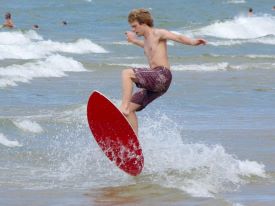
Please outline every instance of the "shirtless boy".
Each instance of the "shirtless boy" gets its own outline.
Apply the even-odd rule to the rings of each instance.
[[[158,29],[153,27],[153,19],[149,11],[144,9],[133,9],[128,16],[128,21],[133,31],[128,31],[125,33],[129,42],[143,48],[149,64],[149,68],[131,68],[123,70],[122,75],[122,102],[119,110],[124,114],[132,126],[137,135],[138,133],[138,120],[135,112],[143,109],[151,102],[165,93],[168,89],[172,80],[172,76],[168,59],[167,48],[167,40],[170,40],[184,44],[196,46],[199,45],[205,45],[206,41],[203,39],[192,39],[182,35],[175,34],[164,29]],[[132,95],[133,89],[133,83],[135,83],[137,87],[142,89]],[[139,40],[136,36],[143,36],[145,40]]]

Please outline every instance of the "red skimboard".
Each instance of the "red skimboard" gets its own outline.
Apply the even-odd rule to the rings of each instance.
[[[87,116],[89,125],[95,139],[107,157],[117,165],[121,169],[127,173],[134,176],[140,174],[143,168],[144,163],[144,159],[140,145],[137,137],[134,131],[129,123],[122,113],[117,109],[115,105],[102,94],[100,92],[94,91],[91,95],[88,102],[87,109]]]

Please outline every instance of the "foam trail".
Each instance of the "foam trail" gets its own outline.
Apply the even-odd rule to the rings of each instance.
[[[26,83],[34,78],[43,77],[59,77],[66,76],[65,72],[81,72],[86,70],[81,63],[71,58],[66,57],[59,55],[50,56],[44,60],[36,61],[37,62],[28,63],[21,65],[13,65],[6,67],[0,67],[0,88],[11,86],[17,86],[17,82],[22,82]]]
[[[6,138],[8,137],[4,136],[1,132],[0,135],[0,144],[1,144],[8,147],[20,147],[24,145],[22,145],[17,141],[12,141]]]
[[[13,121],[14,125],[20,129],[24,131],[35,133],[39,133],[43,132],[43,128],[36,122],[28,120],[15,120],[17,121]]]

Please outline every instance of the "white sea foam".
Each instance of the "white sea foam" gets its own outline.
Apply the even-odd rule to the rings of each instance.
[[[44,48],[47,53],[58,52],[77,53],[77,54],[92,53],[107,53],[107,51],[102,47],[94,43],[87,39],[80,39],[73,43],[67,43],[55,42],[50,40],[46,41],[42,41],[37,43],[38,49],[43,48]]]
[[[257,69],[275,69],[275,64],[273,63],[244,63],[246,64],[234,65],[230,65],[229,68],[233,70],[242,70]]]
[[[210,145],[194,143],[186,143],[180,133],[180,128],[171,120],[167,116],[156,114],[142,119],[139,138],[142,144],[144,156],[146,157],[146,162],[143,174],[153,174],[152,181],[165,187],[178,188],[193,196],[204,197],[211,197],[218,193],[235,189],[242,184],[244,184],[249,180],[245,179],[254,176],[265,178],[265,166],[254,161],[244,160],[239,160],[233,155],[227,153],[222,145]],[[154,118],[158,118],[156,122]]]
[[[233,205],[231,206],[245,206],[243,204],[237,203],[233,203]]]
[[[115,66],[129,67],[136,68],[148,68],[148,65],[144,64],[136,64],[132,63],[134,64],[110,64],[108,65]]]
[[[219,193],[234,190],[240,186],[249,182],[249,178],[256,176],[262,178],[266,178],[265,166],[254,161],[246,160],[240,160],[234,155],[227,153],[224,147],[220,145],[210,145],[195,143],[189,143],[185,141],[181,134],[179,126],[164,114],[156,113],[140,117],[140,126],[139,139],[142,147],[145,160],[144,170],[138,178],[134,180],[129,177],[108,161],[108,160],[97,146],[91,140],[93,151],[90,151],[86,147],[73,155],[69,155],[67,159],[63,160],[55,174],[59,179],[65,182],[79,179],[79,176],[85,175],[85,186],[90,187],[94,184],[93,175],[98,173],[104,184],[104,180],[108,178],[108,186],[125,183],[130,185],[133,180],[135,184],[140,181],[143,184],[156,184],[171,188],[176,188],[196,197],[212,197]],[[67,118],[75,119],[75,114],[69,112],[69,117],[66,112]],[[82,117],[84,109],[82,105],[79,109]],[[72,135],[75,140],[75,133]],[[85,122],[85,128],[87,127]],[[92,153],[93,155],[87,155]]]
[[[257,39],[254,39],[256,40],[251,43],[259,43],[266,44],[275,45],[275,36],[270,36],[268,37],[261,38]]]
[[[265,166],[254,161],[238,159],[235,155],[229,154],[222,145],[210,145],[199,143],[187,142],[185,137],[182,137],[181,128],[172,120],[162,113],[152,113],[140,116],[140,123],[139,138],[145,159],[144,169],[138,178],[130,178],[107,159],[93,139],[89,139],[92,135],[87,124],[85,112],[86,110],[86,105],[81,105],[74,109],[71,108],[56,115],[58,121],[67,122],[68,124],[77,125],[72,127],[68,126],[60,130],[57,136],[52,139],[51,144],[52,148],[49,151],[49,155],[54,165],[47,169],[44,175],[54,181],[56,185],[52,185],[49,187],[69,187],[84,187],[111,186],[135,184],[156,184],[164,187],[175,188],[179,189],[193,196],[204,197],[212,197],[223,192],[235,190],[241,185],[251,181],[250,178],[256,176],[262,178],[266,178]],[[48,187],[48,181],[44,182],[39,182],[39,186],[44,187]],[[117,104],[119,100],[111,99]]]
[[[199,64],[173,65],[171,66],[171,70],[176,71],[187,71],[206,72],[220,71],[237,70],[258,69],[275,69],[275,67],[273,63],[251,63],[236,65],[232,65],[227,62],[219,62],[217,63],[211,63]],[[120,66],[124,67],[139,68],[148,68],[148,65],[142,64],[108,64],[111,65]],[[254,56],[255,59],[258,56]]]
[[[117,42],[113,42],[113,44],[118,45],[130,45],[132,44],[126,41],[115,41]]]
[[[207,54],[207,56],[219,58],[243,58],[258,59],[275,59],[275,55],[267,55],[255,54],[239,55],[224,55],[209,53],[211,54]]]
[[[18,32],[0,32],[0,45],[16,45],[14,44],[20,45],[24,45],[32,42],[32,40],[43,40],[43,38],[34,31],[31,30],[25,33],[17,31]]]
[[[229,67],[229,63],[225,62],[220,62],[222,63],[216,63],[204,64],[200,64],[182,65],[174,65],[170,68],[175,71],[201,71],[205,72],[210,71],[223,71],[228,69]]]
[[[261,37],[269,35],[275,35],[274,27],[275,25],[275,21],[274,17],[270,16],[257,16],[251,17],[239,16],[231,20],[230,20],[223,22],[217,22],[209,26],[202,28],[202,33],[208,35],[222,38],[237,39],[248,39]],[[255,25],[259,25],[256,28]]]
[[[77,72],[86,71],[86,70],[81,63],[71,58],[58,55],[52,55],[45,59],[46,60],[41,60],[34,62],[27,63],[22,65],[13,65],[6,67],[0,67],[0,87],[13,86],[17,86],[17,82],[28,82],[34,78],[43,77],[59,77],[66,76],[66,72]]]
[[[269,37],[264,37],[255,39],[243,40],[230,40],[214,41],[209,41],[208,43],[209,45],[218,46],[229,46],[238,45],[246,43],[259,43],[264,44],[275,45],[275,35],[274,37],[268,36]]]
[[[53,40],[45,40],[39,35],[34,31],[30,31],[25,33],[18,31],[14,32],[0,32],[0,59],[37,59],[42,58],[54,53],[61,52],[81,54],[88,53],[105,53],[109,52],[102,47],[98,45],[87,39],[78,39],[77,41],[68,43],[52,41]]]
[[[244,0],[228,0],[227,3],[236,4],[246,3],[246,1]]]
[[[246,55],[246,57],[255,59],[256,58],[264,58],[271,59],[275,59],[275,55],[263,55],[253,54],[249,54],[251,55]]]
[[[39,35],[36,31],[32,30],[30,30],[26,32],[25,31],[24,36],[32,40],[43,40],[43,37]]]
[[[67,122],[71,122],[72,120],[77,121],[83,122],[81,121],[86,120],[85,117],[86,119],[87,105],[85,104],[80,106],[79,106],[75,108],[71,108],[70,110],[67,110],[61,113],[57,114],[57,119],[58,121]]]
[[[275,43],[275,17],[270,15],[257,15],[250,17],[242,15],[238,15],[233,19],[222,21],[218,21],[214,23],[204,27],[183,32],[184,34],[191,37],[200,36],[210,36],[216,38],[223,40],[209,40],[208,43],[209,45],[218,46],[229,46],[248,43],[252,43],[274,45]]]
[[[129,46],[134,45],[132,43],[125,41],[115,41],[117,42],[113,42],[113,44],[118,45],[124,45]],[[167,44],[171,46],[175,44],[174,43],[173,41],[168,41]],[[174,33],[176,33],[175,31]],[[177,33],[179,33],[178,31]]]
[[[35,133],[39,133],[43,132],[43,129],[37,122],[28,120],[16,120],[12,122],[14,123],[14,125],[20,129],[24,131]]]
[[[0,134],[0,144],[1,144],[8,147],[19,147],[24,146],[22,145],[16,140],[12,141],[10,140],[5,136],[1,133]]]
[[[227,20],[222,22],[220,21],[214,23],[208,26],[202,28],[195,32],[198,35],[205,35],[210,36],[227,39],[253,39],[270,35],[275,35],[275,17],[267,15],[263,15],[265,16],[255,16],[251,17],[243,16],[238,16],[236,17],[232,20]]]

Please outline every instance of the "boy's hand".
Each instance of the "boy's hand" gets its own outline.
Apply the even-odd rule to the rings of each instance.
[[[193,44],[195,46],[202,45],[206,45],[207,43],[207,41],[203,39],[196,39]]]
[[[134,32],[128,31],[126,33],[125,31],[126,38],[127,36],[127,41],[133,43],[134,43],[137,38],[136,39],[136,34]]]

